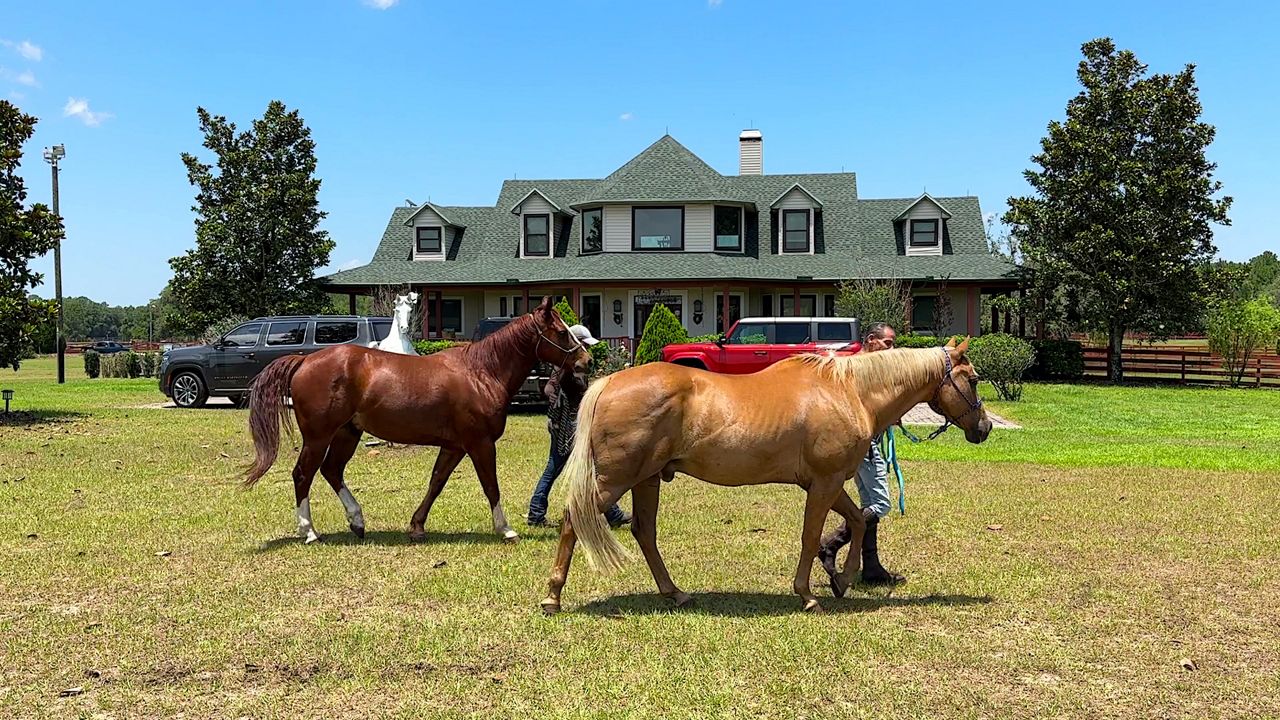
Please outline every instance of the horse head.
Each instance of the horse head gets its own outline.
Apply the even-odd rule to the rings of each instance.
[[[571,367],[574,375],[579,381],[585,381],[591,358],[590,354],[582,343],[570,332],[552,303],[550,297],[544,296],[540,304],[531,311],[538,337],[535,348],[535,354],[539,360],[552,364],[562,371]]]
[[[975,444],[985,441],[991,432],[992,425],[978,392],[977,385],[980,379],[967,354],[969,339],[967,338],[957,346],[953,338],[943,349],[947,361],[945,374],[929,405],[933,410],[964,431],[966,440]]]
[[[417,304],[418,296],[417,292],[411,292],[406,295],[397,296],[394,311],[396,321],[401,333],[407,336],[410,332],[410,320],[413,307]]]

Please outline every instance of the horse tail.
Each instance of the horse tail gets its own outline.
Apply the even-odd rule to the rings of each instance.
[[[286,403],[293,377],[306,358],[298,355],[286,355],[271,362],[250,384],[250,413],[249,424],[255,447],[256,456],[253,464],[247,472],[244,482],[245,487],[253,487],[274,463],[277,457],[280,440],[280,428],[282,423],[291,434],[292,430],[291,409]]]
[[[612,533],[598,505],[596,466],[592,443],[592,434],[595,413],[599,399],[611,380],[611,376],[605,376],[591,385],[581,402],[574,445],[564,471],[569,479],[569,487],[567,508],[571,524],[586,553],[589,563],[597,569],[609,571],[621,568],[631,557]]]

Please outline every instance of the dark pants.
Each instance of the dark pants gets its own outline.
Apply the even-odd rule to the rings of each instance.
[[[530,523],[545,522],[548,507],[549,496],[554,483],[561,473],[569,457],[555,454],[554,449],[550,453],[546,467],[535,488],[529,503],[527,519]],[[615,523],[624,517],[621,509],[615,504],[605,512],[606,519],[611,523]]]

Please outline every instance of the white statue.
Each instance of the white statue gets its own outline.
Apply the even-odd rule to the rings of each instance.
[[[413,307],[417,304],[419,295],[415,292],[411,292],[406,295],[397,296],[393,313],[393,323],[387,337],[380,341],[370,343],[370,347],[389,352],[410,355],[418,355],[410,340],[410,318]]]

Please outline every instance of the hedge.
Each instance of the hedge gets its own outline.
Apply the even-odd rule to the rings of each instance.
[[[453,347],[457,347],[466,344],[465,342],[446,340],[418,340],[413,342],[413,347],[418,354],[423,356],[433,354]]]
[[[1035,352],[1035,362],[1027,372],[1027,378],[1039,380],[1078,380],[1084,376],[1084,358],[1083,345],[1079,341],[1046,339],[1044,340],[1032,340],[1031,345]]]
[[[101,364],[100,355],[96,350],[88,349],[83,354],[84,370],[87,377],[91,379],[95,379],[99,377],[101,370]]]
[[[98,368],[101,377],[112,378],[122,378],[157,377],[162,356],[159,352],[141,353],[127,351],[98,356]],[[86,373],[90,374],[89,361],[86,356]],[[89,377],[96,377],[91,373]]]

